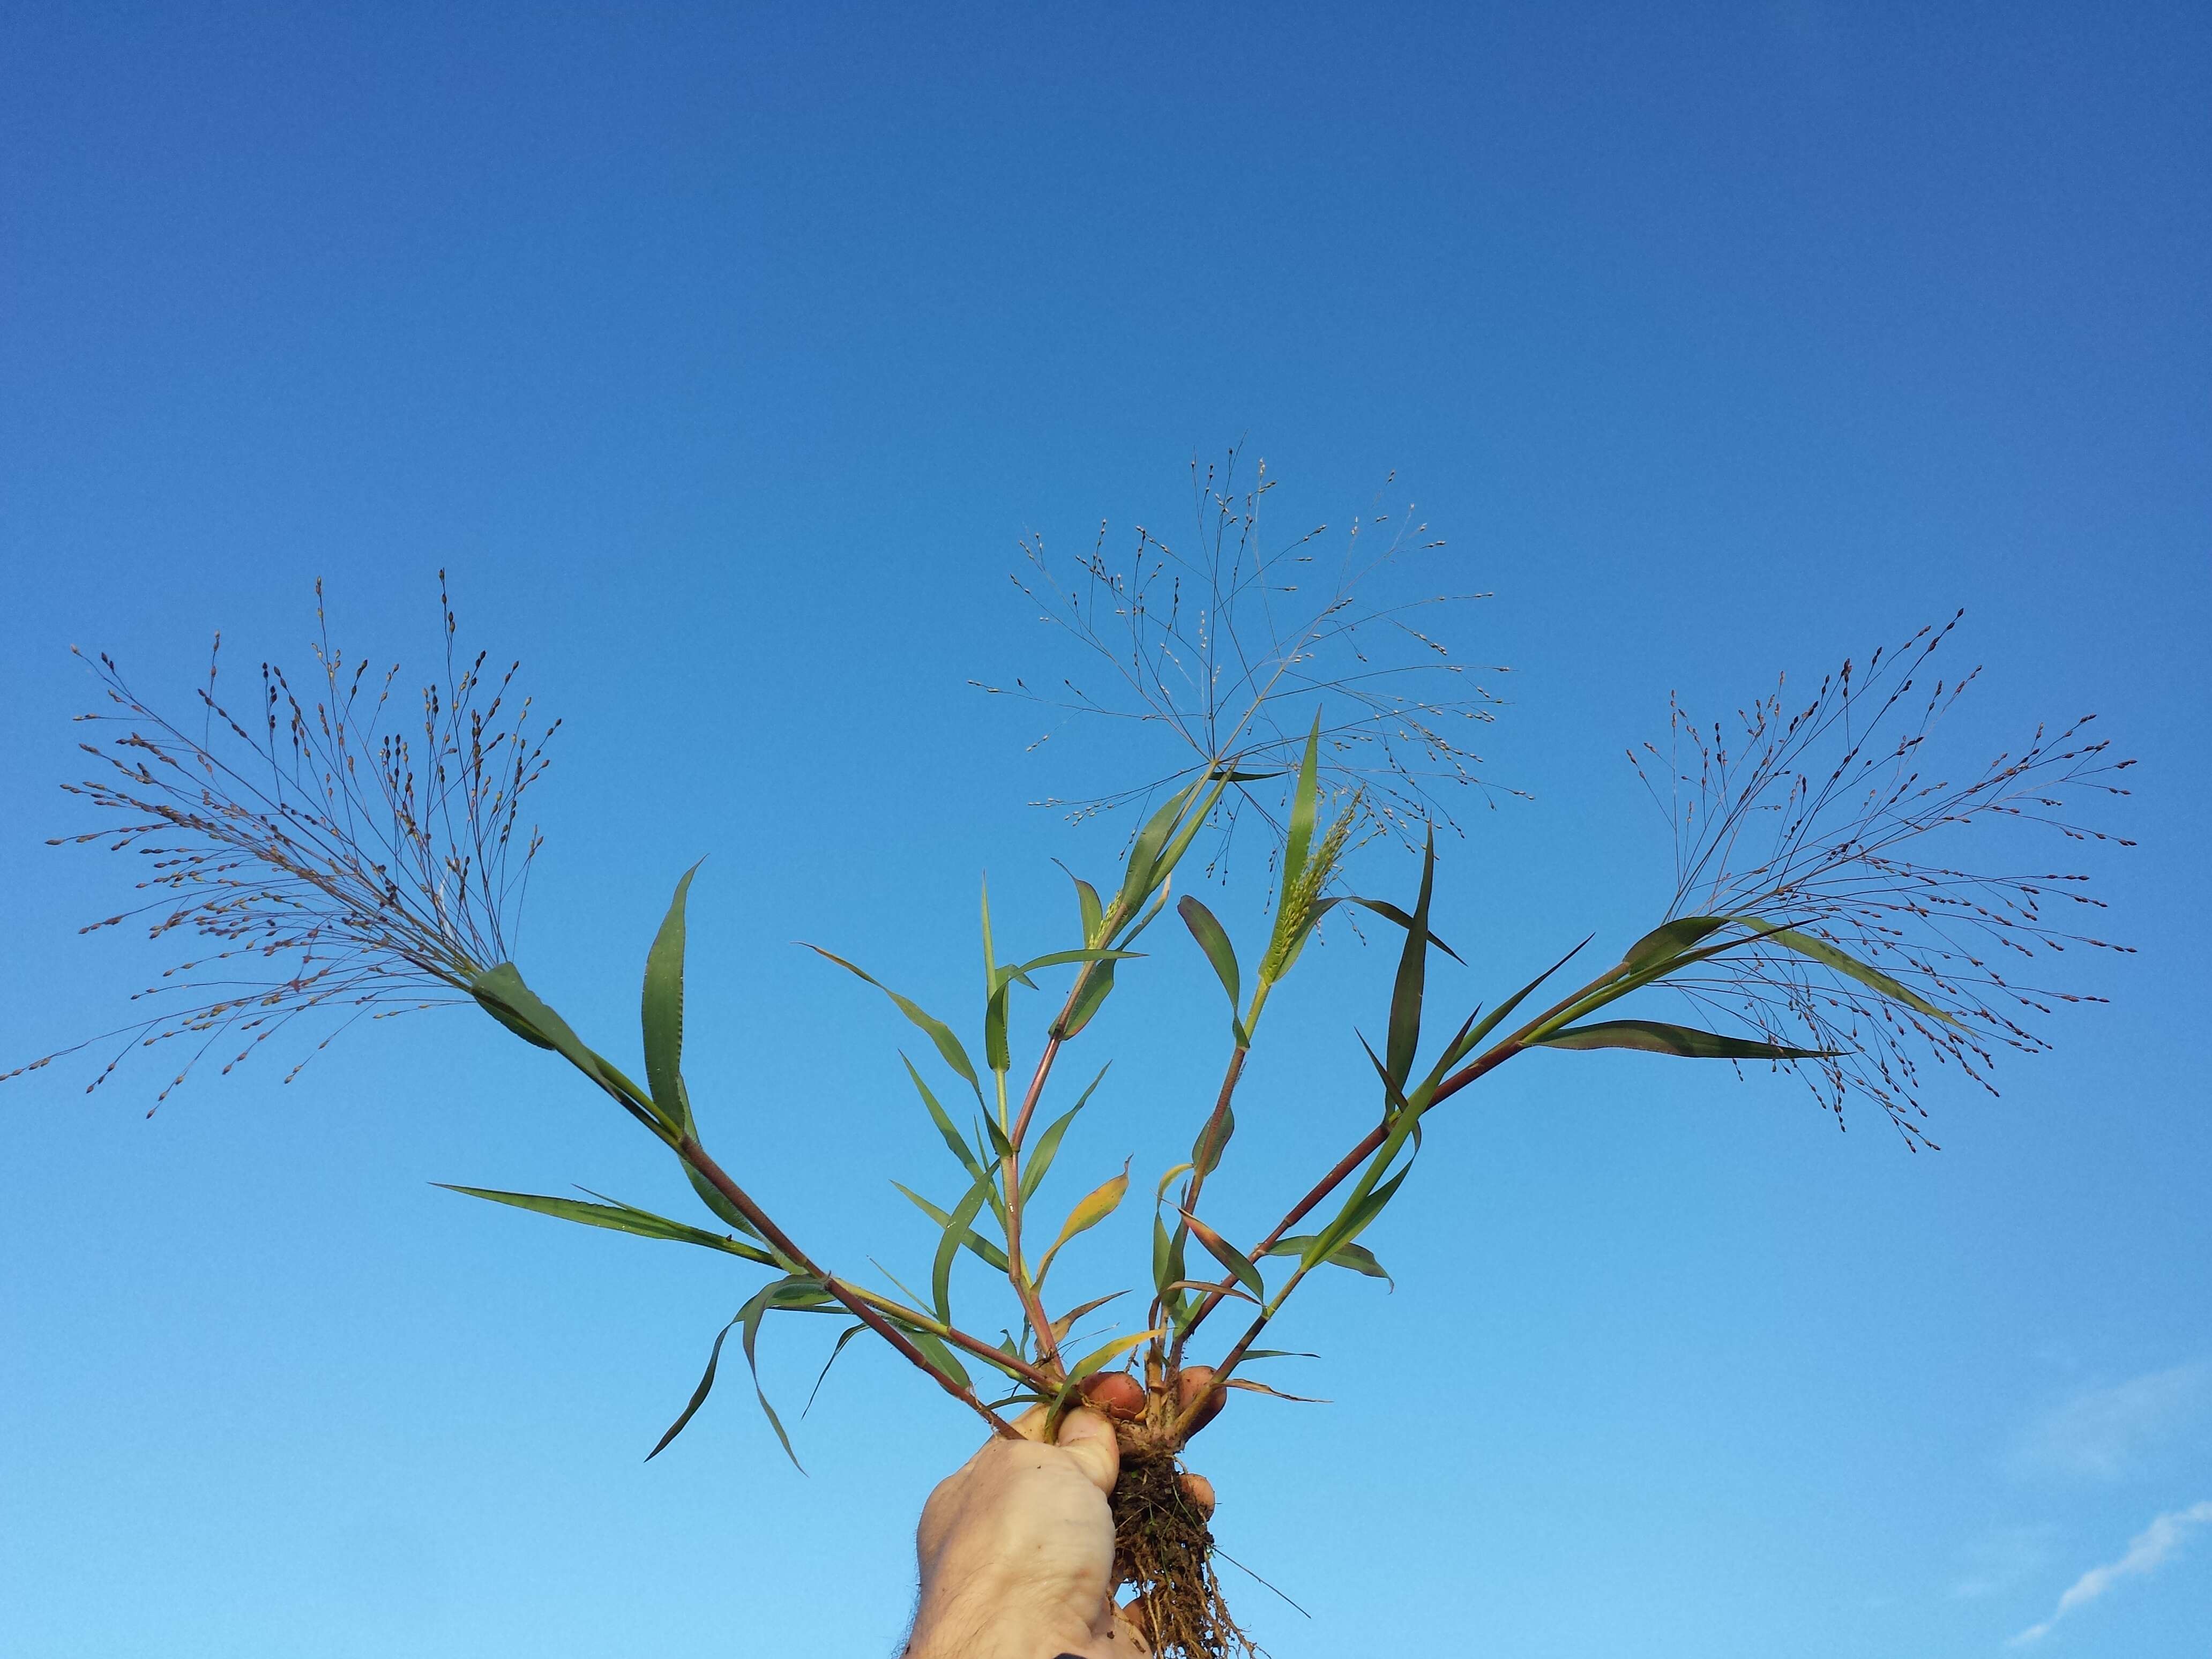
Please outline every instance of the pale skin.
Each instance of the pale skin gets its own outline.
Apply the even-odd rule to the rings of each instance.
[[[921,1598],[905,1659],[1145,1659],[1152,1649],[1113,1601],[1114,1525],[1108,1500],[1119,1474],[1120,1456],[1110,1420],[1086,1408],[1068,1413],[1053,1444],[1043,1443],[1045,1413],[1036,1407],[1014,1424],[1022,1439],[990,1439],[959,1470],[939,1484],[926,1504],[917,1531]],[[1184,1476],[1185,1491],[1208,1514],[1215,1502],[1212,1486],[1202,1477]]]

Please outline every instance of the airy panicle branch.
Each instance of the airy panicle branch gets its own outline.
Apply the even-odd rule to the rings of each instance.
[[[1667,751],[1649,744],[1631,757],[1675,832],[1676,890],[1668,914],[1747,916],[1809,936],[1876,969],[1914,994],[1908,1002],[1833,969],[1781,936],[1752,937],[1667,982],[1707,1017],[1730,1018],[1769,1041],[1827,1053],[1799,1068],[1808,1086],[1838,1117],[1852,1095],[1876,1104],[1911,1143],[1923,1144],[1923,1062],[1953,1066],[1994,1094],[1989,1070],[2000,1047],[2033,1054],[2049,1046],[2036,1024],[2057,1005],[2103,1000],[2043,984],[2039,964],[2072,947],[2127,951],[2081,928],[2105,903],[2082,890],[2088,877],[2028,864],[2027,831],[2054,834],[2065,842],[2131,843],[2081,823],[2074,814],[2081,799],[2125,796],[2117,777],[2133,762],[2112,758],[2088,715],[1960,773],[1932,750],[1937,726],[1981,672],[1941,677],[1935,659],[1958,624],[1957,616],[1859,664],[1847,661],[1793,710],[1781,686],[1738,716],[1735,731],[1695,721],[1674,702]]]
[[[1234,448],[1219,465],[1191,463],[1196,553],[1186,554],[1139,526],[1126,560],[1108,555],[1103,523],[1097,544],[1064,575],[1037,534],[1021,544],[1030,573],[1015,584],[1103,678],[1062,676],[1057,688],[1040,690],[1026,679],[978,688],[1070,714],[1164,728],[1189,758],[1165,774],[1099,795],[1042,800],[1077,820],[1152,795],[1231,757],[1251,771],[1295,763],[1317,709],[1323,710],[1324,776],[1332,792],[1359,792],[1371,822],[1413,847],[1431,820],[1456,826],[1453,804],[1462,791],[1513,794],[1483,778],[1472,729],[1492,722],[1502,700],[1478,675],[1508,672],[1462,663],[1441,637],[1450,617],[1482,594],[1406,592],[1415,565],[1442,545],[1411,508],[1383,507],[1351,522],[1338,555],[1322,554],[1326,524],[1273,545],[1262,525],[1263,501],[1274,483],[1262,461],[1242,481],[1243,454]],[[1224,842],[1245,811],[1256,812],[1281,834],[1264,797],[1240,792],[1222,817]]]
[[[304,690],[266,662],[250,711],[221,696],[219,635],[202,690],[198,733],[170,721],[138,697],[106,654],[93,664],[106,706],[81,717],[97,729],[82,748],[100,769],[69,791],[125,823],[62,839],[55,844],[104,843],[148,860],[138,903],[84,930],[144,922],[152,939],[178,935],[205,941],[207,952],[172,967],[137,997],[155,1012],[109,1034],[123,1042],[88,1087],[103,1083],[131,1051],[183,1038],[191,1049],[157,1105],[218,1042],[243,1039],[223,1072],[306,1016],[335,1022],[287,1076],[287,1081],[354,1020],[465,999],[471,976],[508,957],[539,836],[522,817],[524,797],[545,770],[547,744],[560,723],[536,726],[531,701],[514,688],[514,666],[494,676],[483,654],[462,658],[441,575],[445,669],[412,706],[396,694],[398,671],[346,659],[331,641],[318,584],[317,674]],[[96,1036],[33,1062],[26,1072],[104,1039]]]

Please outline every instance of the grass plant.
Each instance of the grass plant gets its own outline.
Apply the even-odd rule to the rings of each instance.
[[[1571,942],[1540,971],[1506,974],[1489,1003],[1437,1012],[1428,990],[1438,886],[1437,830],[1453,834],[1456,802],[1494,797],[1468,743],[1497,713],[1490,677],[1452,656],[1444,626],[1468,596],[1377,600],[1378,580],[1436,544],[1411,514],[1370,517],[1332,561],[1317,530],[1267,550],[1264,474],[1240,483],[1234,459],[1193,476],[1200,538],[1188,556],[1143,531],[1126,561],[1094,548],[1066,580],[1033,540],[1022,587],[1100,670],[1096,682],[984,689],[1172,734],[1179,758],[1139,782],[1052,804],[1078,817],[1132,807],[1134,826],[1110,880],[1072,879],[1074,927],[1037,954],[1002,953],[986,892],[980,917],[982,975],[973,1023],[959,1030],[825,947],[820,957],[881,992],[921,1037],[902,1073],[951,1160],[949,1187],[920,1172],[897,1188],[938,1230],[934,1251],[902,1281],[866,1285],[762,1203],[708,1148],[684,1071],[687,872],[645,957],[637,1077],[590,1044],[532,989],[514,958],[536,834],[521,815],[552,735],[505,673],[458,653],[450,604],[442,675],[403,708],[397,675],[343,657],[323,629],[307,690],[265,665],[247,709],[227,701],[214,662],[191,720],[166,720],[100,657],[92,776],[74,792],[120,824],[74,836],[145,859],[136,904],[101,921],[205,945],[149,989],[90,1086],[140,1048],[183,1052],[162,1098],[211,1054],[225,1071],[303,1019],[324,1027],[309,1056],[356,1020],[464,1000],[571,1067],[678,1162],[704,1212],[684,1221],[603,1198],[452,1189],[545,1216],[725,1254],[756,1276],[656,1456],[707,1401],[732,1331],[750,1367],[770,1314],[834,1321],[829,1359],[867,1333],[1000,1435],[1019,1409],[1094,1404],[1115,1418],[1124,1449],[1116,1568],[1158,1652],[1211,1659],[1249,1644],[1223,1602],[1212,1538],[1175,1477],[1184,1447],[1233,1391],[1277,1392],[1251,1372],[1279,1352],[1261,1345],[1304,1281],[1323,1270],[1386,1277],[1367,1239],[1409,1186],[1433,1112],[1519,1056],[1613,1048],[1796,1072],[1828,1111],[1866,1102],[1915,1149],[1929,1143],[1923,1090],[1934,1066],[1988,1085],[1996,1054],[2042,1048],[2038,1019],[2081,992],[2042,988],[2041,965],[2071,945],[2103,948],[2079,874],[1996,871],[1981,830],[2019,823],[2079,842],[2078,802],[2123,793],[2105,744],[2076,721],[1954,779],[1933,753],[1938,720],[1974,679],[1938,672],[1957,619],[1832,674],[1807,696],[1778,688],[1726,726],[1674,712],[1670,742],[1633,756],[1675,836],[1674,900],[1613,959],[1572,974],[1594,941]],[[1206,1184],[1236,1144],[1239,1091],[1267,1014],[1319,928],[1358,913],[1387,930],[1395,954],[1372,1043],[1374,1125],[1340,1157],[1313,1147],[1316,1176],[1263,1234],[1236,1240],[1206,1219]],[[1064,1209],[1044,1195],[1061,1143],[1104,1074],[1066,1066],[1171,911],[1224,994],[1222,1071],[1185,1155],[1165,1170],[1115,1174]],[[1129,1199],[1153,1192],[1151,1261],[1123,1290],[1063,1291],[1062,1253]],[[1186,866],[1214,867],[1240,824],[1265,844],[1266,929],[1241,942],[1197,895],[1172,893]],[[1390,898],[1352,890],[1346,860],[1368,842],[1406,848],[1407,890]],[[1006,1312],[955,1309],[952,1270],[964,1251],[1003,1281]],[[1144,1317],[1097,1328],[1132,1287]],[[1042,1020],[1020,1018],[1019,995],[1051,987]],[[760,1408],[787,1452],[786,1425],[755,1382]]]

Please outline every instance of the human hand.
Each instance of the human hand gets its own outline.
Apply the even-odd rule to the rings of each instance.
[[[921,1592],[907,1659],[1143,1659],[1152,1650],[1113,1601],[1114,1522],[1108,1498],[1118,1475],[1120,1459],[1112,1422],[1092,1410],[1077,1409],[1062,1419],[1054,1444],[1042,1443],[1046,1413],[1040,1407],[1014,1423],[1021,1440],[994,1438],[932,1492],[916,1532]],[[1210,1485],[1190,1476],[1190,1495],[1210,1512],[1213,1500]]]

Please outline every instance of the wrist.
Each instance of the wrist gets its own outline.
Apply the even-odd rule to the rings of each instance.
[[[918,1615],[903,1659],[1061,1659],[1062,1655],[1081,1656],[1088,1652],[1092,1635],[1087,1628],[1070,1627],[1063,1621],[982,1599],[934,1611],[926,1606]]]

